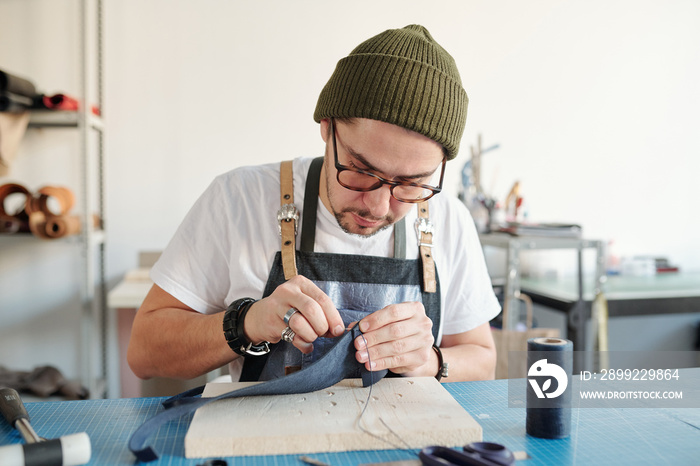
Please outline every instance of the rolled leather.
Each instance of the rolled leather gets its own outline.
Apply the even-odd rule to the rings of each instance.
[[[58,186],[45,186],[41,188],[33,195],[24,186],[14,183],[9,183],[0,186],[0,233],[13,233],[30,232],[42,239],[54,239],[79,234],[82,228],[81,216],[69,214],[75,203],[74,193],[69,188]],[[25,198],[20,211],[13,213],[8,211],[5,202],[6,198],[13,194],[22,194]],[[95,228],[101,228],[101,218],[97,215],[92,215],[91,221]]]
[[[73,192],[69,189],[65,187],[55,186],[44,186],[38,190],[36,195],[30,198],[25,208],[31,217],[32,212],[42,212],[48,216],[53,215],[65,215],[71,210],[75,203],[75,198]],[[58,211],[54,212],[48,204],[52,198],[58,205]]]
[[[35,86],[32,82],[27,79],[17,76],[2,70],[0,70],[0,93],[5,91],[28,97],[32,97],[37,94]]]
[[[29,214],[29,227],[32,233],[41,239],[53,239],[80,233],[81,227],[80,216],[67,214],[74,207],[75,199],[72,191],[68,188],[56,186],[44,186],[38,190],[37,195],[28,198],[25,209]],[[57,210],[52,209],[52,205],[57,206]],[[51,202],[52,198],[56,202]]]
[[[40,95],[35,98],[35,105],[39,108],[54,110],[75,111],[79,110],[79,104],[78,100],[68,95],[59,93],[50,96],[46,95]]]
[[[0,112],[20,113],[32,108],[34,102],[32,98],[17,94],[5,91],[6,92],[0,92]]]
[[[32,196],[30,192],[22,185],[14,183],[0,184],[0,232],[5,233],[25,233],[30,231],[28,215],[26,211],[26,204]],[[26,197],[21,209],[16,212],[8,212],[5,202],[8,197],[14,194],[17,194]]]
[[[29,217],[29,224],[31,232],[36,236],[42,239],[54,239],[72,235],[79,234],[81,230],[81,226],[80,217],[76,215],[47,215],[43,212],[39,211],[32,213]]]

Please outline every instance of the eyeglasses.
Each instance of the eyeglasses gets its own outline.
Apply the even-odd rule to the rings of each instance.
[[[361,169],[349,167],[341,164],[338,159],[337,143],[335,126],[333,117],[330,120],[330,127],[332,135],[335,161],[335,166],[337,170],[337,180],[341,186],[354,191],[365,192],[376,190],[385,184],[390,186],[390,192],[393,198],[401,202],[408,203],[417,203],[425,201],[442,191],[442,187],[446,162],[446,158],[443,157],[439,184],[437,187],[413,182],[388,180],[375,174]]]

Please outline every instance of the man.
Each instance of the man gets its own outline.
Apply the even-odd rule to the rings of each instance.
[[[127,360],[136,375],[143,378],[158,376],[192,378],[229,363],[233,379],[266,381],[303,368],[319,358],[348,327],[359,324],[362,335],[355,340],[356,360],[372,371],[387,369],[396,375],[448,377],[452,381],[494,378],[495,350],[488,323],[500,310],[489,280],[475,228],[466,208],[455,198],[440,193],[446,162],[456,156],[466,120],[467,98],[453,59],[422,26],[413,25],[384,32],[365,41],[340,62],[320,96],[314,116],[326,147],[323,159],[295,159],[292,163],[239,168],[218,177],[194,205],[151,273],[155,283],[135,318]]]

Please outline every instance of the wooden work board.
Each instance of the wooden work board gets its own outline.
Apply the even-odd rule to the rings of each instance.
[[[309,393],[288,395],[241,397],[217,401],[202,407],[196,411],[185,439],[185,456],[190,459],[218,456],[248,456],[410,448],[417,449],[432,445],[458,447],[482,439],[482,428],[447,391],[432,377],[408,378],[384,378],[371,387],[363,388],[360,379],[347,379],[329,388]],[[208,383],[202,396],[211,397],[252,384],[251,383]],[[369,406],[359,418],[369,398]]]

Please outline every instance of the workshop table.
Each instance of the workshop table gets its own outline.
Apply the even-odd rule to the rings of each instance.
[[[508,408],[508,380],[495,381],[445,383],[444,387],[482,426],[484,440],[503,444],[514,451],[525,451],[531,458],[520,463],[528,466],[581,464],[700,465],[700,408],[665,409],[661,408],[573,408],[571,437],[565,439],[547,440],[527,436],[525,429],[525,408]],[[33,426],[40,436],[51,438],[84,431],[90,435],[93,451],[91,465],[133,465],[136,459],[127,448],[128,439],[137,427],[161,410],[162,398],[134,398],[75,401],[25,403]],[[192,415],[165,424],[150,440],[161,456],[153,465],[197,465],[205,463],[204,459],[185,459],[184,454],[184,440]],[[404,450],[381,450],[334,453],[310,454],[312,458],[333,465],[385,462],[416,458],[415,452]],[[223,458],[231,465],[302,465],[298,455]],[[22,442],[20,436],[3,421],[0,425],[0,445]],[[700,368],[683,370],[683,378],[700,384]]]

